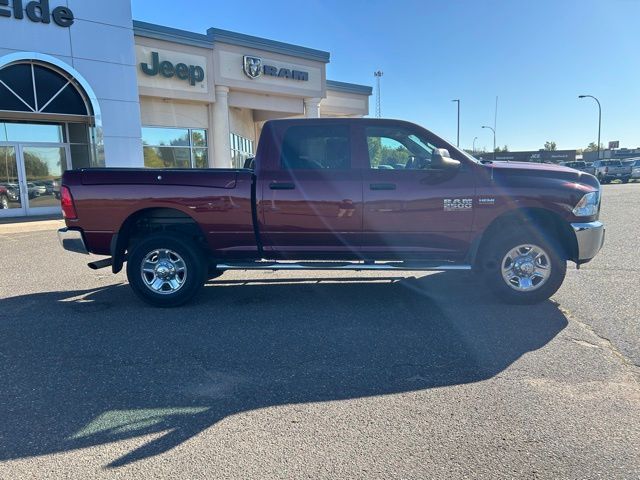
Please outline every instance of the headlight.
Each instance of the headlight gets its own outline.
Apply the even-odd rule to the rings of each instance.
[[[598,211],[600,197],[599,192],[592,192],[583,196],[577,204],[573,210],[573,214],[578,217],[585,217],[597,215]]]

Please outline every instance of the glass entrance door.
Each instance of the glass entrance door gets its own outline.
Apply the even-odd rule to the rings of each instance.
[[[65,144],[45,144],[7,143],[0,143],[0,217],[16,217],[28,215],[46,215],[60,213],[60,188],[62,173],[71,167],[70,163],[69,146]]]
[[[0,217],[17,216],[22,216],[26,215],[26,206],[23,200],[21,185],[21,174],[18,161],[18,144],[0,144]]]
[[[68,163],[69,155],[68,146],[64,144],[18,144],[18,150],[19,160],[18,164],[22,171],[23,191],[26,191],[23,201],[27,215],[38,215],[59,213],[61,209],[60,204],[60,186],[62,173],[70,167]]]

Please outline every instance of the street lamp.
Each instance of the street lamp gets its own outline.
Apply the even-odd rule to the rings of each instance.
[[[601,142],[601,105],[599,101],[595,96],[589,95],[579,95],[578,97],[579,99],[586,98],[591,98],[595,100],[597,102],[599,111],[598,122],[598,141],[597,145],[598,149],[598,161],[600,158],[601,147],[600,149]]]
[[[460,99],[455,99],[451,101],[457,103],[457,145],[456,145],[459,149],[460,133]]]
[[[496,142],[496,133],[494,128],[489,126],[482,126],[483,130],[485,128],[492,130],[493,134],[493,160],[495,160]]]
[[[473,141],[473,145],[472,150],[474,155],[476,153],[475,144],[476,141],[478,137],[476,137],[478,136],[474,137]]]

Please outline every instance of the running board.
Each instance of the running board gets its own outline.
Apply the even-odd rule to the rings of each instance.
[[[389,271],[441,271],[450,270],[467,271],[472,269],[471,265],[442,262],[380,262],[378,263],[370,262],[281,262],[258,261],[254,262],[222,263],[216,264],[216,269],[225,271],[230,270],[334,270],[361,271],[374,270]]]
[[[108,258],[106,259],[105,259],[89,263],[88,264],[89,267],[94,270],[97,270],[105,268],[112,266],[113,262],[113,258]]]

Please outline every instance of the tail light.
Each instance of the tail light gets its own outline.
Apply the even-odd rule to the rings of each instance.
[[[607,173],[608,173],[608,167],[605,167],[604,172]]]
[[[77,219],[77,214],[75,208],[74,202],[69,188],[65,186],[62,186],[60,191],[61,199],[61,205],[64,218],[69,219]]]

